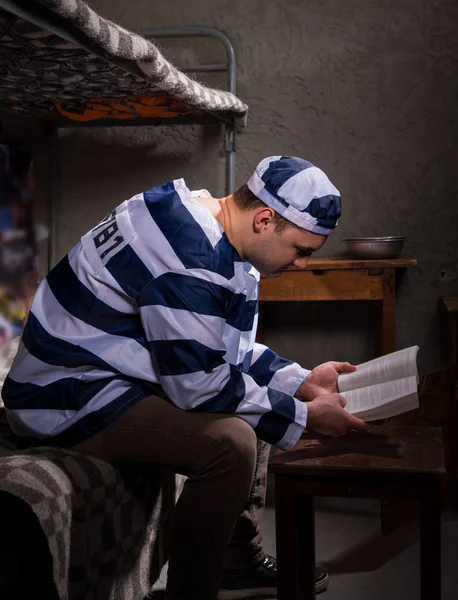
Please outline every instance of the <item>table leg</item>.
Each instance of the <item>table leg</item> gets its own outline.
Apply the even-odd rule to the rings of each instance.
[[[378,350],[378,355],[383,356],[395,351],[395,268],[383,268],[382,285],[383,296],[380,314]],[[402,513],[398,510],[397,503],[392,500],[381,499],[381,511],[382,533],[387,533],[396,529],[400,525],[396,525],[396,521],[402,522]],[[389,521],[389,516],[391,512],[391,524]]]
[[[291,478],[275,475],[275,482],[276,547],[278,568],[278,579],[277,600],[296,600],[297,562],[297,530],[298,524],[296,511],[297,503],[291,483]]]
[[[298,542],[297,564],[299,565],[298,572],[298,598],[301,600],[315,600],[316,593],[315,582],[315,527],[314,496],[298,497],[297,508],[297,520]]]
[[[379,328],[379,346],[378,351],[380,356],[391,353],[395,350],[395,268],[385,268],[383,271],[383,295]]]
[[[441,600],[441,511],[440,488],[439,487],[420,491],[420,542],[421,564],[421,600]]]

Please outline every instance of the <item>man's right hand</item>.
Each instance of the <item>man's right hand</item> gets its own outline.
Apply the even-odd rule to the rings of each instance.
[[[337,437],[345,434],[352,430],[366,431],[369,427],[365,422],[346,411],[345,408],[347,401],[342,395],[335,393],[318,396],[312,401],[307,403],[308,413],[306,429],[311,429],[320,434],[333,437]]]

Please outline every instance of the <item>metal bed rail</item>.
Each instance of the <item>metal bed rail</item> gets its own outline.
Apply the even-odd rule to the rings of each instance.
[[[226,34],[215,28],[204,26],[187,26],[185,27],[155,28],[147,28],[138,30],[138,34],[148,39],[187,37],[208,37],[217,39],[222,43],[226,51],[227,63],[220,63],[196,65],[180,68],[181,71],[192,72],[227,72],[227,87],[229,92],[236,95],[236,66],[235,51],[232,42]],[[225,125],[226,176],[225,179],[225,189],[227,195],[234,191],[235,183],[235,126],[233,120]]]
[[[188,66],[180,70],[188,72],[227,72],[227,91],[236,94],[236,65],[234,48],[227,35],[215,28],[203,26],[186,26],[188,27],[154,28],[139,29],[138,34],[146,38],[201,37],[210,37],[218,40],[223,44],[228,62]],[[66,28],[62,18],[48,10],[27,0],[0,0],[1,7],[52,32],[61,37],[91,52],[103,57],[103,53],[88,40],[85,35],[74,27]],[[50,270],[56,263],[56,209],[58,193],[58,139],[57,132],[55,129],[51,135],[52,187],[49,208],[49,221],[50,229],[48,255],[48,266]],[[234,119],[225,115],[215,115],[225,127],[225,150],[226,154],[225,189],[226,194],[233,193],[235,184],[235,124]],[[111,119],[109,122],[88,124],[90,126],[111,126],[140,125],[140,123],[114,123]],[[124,65],[124,61],[116,61],[118,66],[133,73],[132,67]],[[145,119],[142,124],[157,124],[156,120]],[[164,121],[164,125],[171,122]]]

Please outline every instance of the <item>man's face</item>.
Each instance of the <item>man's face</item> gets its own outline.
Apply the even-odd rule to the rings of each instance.
[[[271,223],[271,227],[267,227],[254,237],[247,260],[265,277],[279,277],[282,270],[291,267],[301,269],[305,268],[312,254],[323,246],[326,240],[326,236],[316,234],[294,227],[289,227],[277,233],[274,223]]]

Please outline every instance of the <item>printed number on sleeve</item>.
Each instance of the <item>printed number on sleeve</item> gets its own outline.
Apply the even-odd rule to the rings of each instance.
[[[116,210],[114,210],[101,221],[101,223],[92,230],[93,234],[93,240],[96,248],[102,261],[110,254],[121,249],[125,241],[119,230],[116,218]]]

